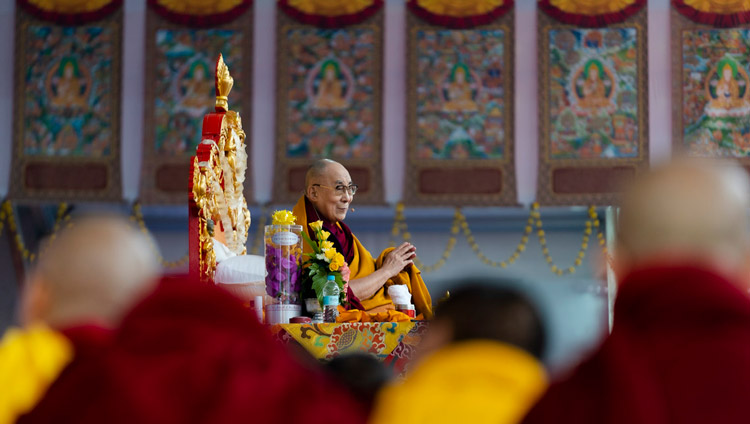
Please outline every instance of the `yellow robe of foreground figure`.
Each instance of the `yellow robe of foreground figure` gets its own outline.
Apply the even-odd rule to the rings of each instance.
[[[387,281],[373,296],[367,299],[359,299],[367,311],[375,311],[380,312],[386,307],[393,304],[387,293],[387,287],[394,284],[406,284],[412,296],[417,313],[422,314],[424,319],[429,319],[433,318],[431,298],[419,271],[417,266],[413,265]],[[359,241],[353,233],[352,235],[354,257],[348,265],[351,272],[349,281],[367,276],[381,267],[387,254],[393,249],[391,248],[384,250],[376,260]],[[297,224],[302,225],[307,234],[311,235],[305,208],[305,196],[302,196],[294,207],[293,212],[297,219]],[[310,248],[305,242],[304,247],[305,254],[311,252]]]
[[[484,424],[509,424],[519,422],[547,387],[546,375],[540,362],[521,349],[495,341],[478,340],[461,342],[444,347],[415,365],[403,382],[388,387],[379,394],[371,419],[371,424],[403,423],[416,424],[461,423]]]
[[[0,424],[9,424],[15,422],[19,416],[29,411],[34,407],[57,377],[62,370],[71,360],[73,355],[73,348],[67,338],[59,333],[41,326],[35,326],[27,330],[13,328],[8,330],[0,341],[0,394]]]

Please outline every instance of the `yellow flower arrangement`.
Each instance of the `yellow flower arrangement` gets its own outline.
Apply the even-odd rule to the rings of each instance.
[[[295,225],[296,218],[293,213],[287,210],[277,210],[272,215],[272,225]]]
[[[344,256],[335,249],[333,241],[328,240],[330,233],[322,229],[323,221],[317,221],[308,224],[312,231],[316,240],[314,241],[303,230],[302,235],[304,240],[311,248],[312,252],[303,255],[307,258],[303,264],[305,268],[302,275],[303,281],[302,285],[304,298],[312,297],[311,290],[322,304],[322,294],[323,286],[326,284],[328,275],[333,275],[340,290],[340,304],[345,304],[347,300],[343,277],[341,271],[346,264]],[[307,291],[307,296],[304,292]]]
[[[329,269],[332,271],[338,271],[344,266],[345,262],[343,255],[340,253],[336,252],[333,256],[331,260],[329,265]]]

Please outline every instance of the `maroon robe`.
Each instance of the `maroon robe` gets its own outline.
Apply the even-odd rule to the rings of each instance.
[[[233,423],[242,422],[265,423],[364,423],[363,413],[349,395],[331,383],[317,370],[307,368],[293,358],[236,298],[218,288],[186,280],[164,282],[126,317],[108,345],[102,347],[97,355],[69,370],[65,370],[35,409],[21,419],[19,423]]]
[[[348,226],[342,222],[335,223],[323,219],[309,200],[305,196],[305,210],[307,217],[307,222],[310,223],[320,220],[323,222],[323,229],[331,234],[334,238],[328,240],[333,242],[335,247],[344,257],[348,265],[354,258],[354,245],[352,233]],[[343,305],[348,310],[352,309],[365,310],[359,299],[353,292],[351,286],[348,286],[347,293],[347,298],[349,305]],[[315,234],[311,232],[311,238],[316,241]]]
[[[716,423],[729,424],[750,422],[750,299],[735,286],[725,279],[711,272],[695,267],[659,267],[643,269],[632,273],[623,280],[616,302],[613,331],[597,352],[582,364],[567,378],[552,385],[522,423],[528,424],[561,423],[587,423],[646,424],[669,423],[692,424]]]

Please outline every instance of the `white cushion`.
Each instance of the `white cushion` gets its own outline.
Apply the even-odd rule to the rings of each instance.
[[[266,272],[264,257],[256,255],[242,255],[227,258],[217,264],[214,280],[218,284],[232,284],[253,282],[264,281]]]
[[[249,301],[253,300],[255,296],[264,296],[266,292],[265,287],[265,264],[264,257],[255,255],[241,255],[228,258],[217,264],[214,280],[216,284],[234,294],[244,300]]]
[[[220,263],[231,257],[236,257],[237,255],[229,249],[226,245],[214,238],[212,238],[213,247],[216,261],[218,263]]]

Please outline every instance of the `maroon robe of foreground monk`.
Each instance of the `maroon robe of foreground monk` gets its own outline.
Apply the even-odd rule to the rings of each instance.
[[[180,280],[165,282],[126,317],[108,345],[101,348],[101,353],[84,362],[75,361],[61,374],[35,409],[21,419],[18,423],[239,423],[362,423],[365,418],[347,393],[343,393],[318,372],[304,367],[271,338],[270,334],[236,298],[213,286]]]
[[[622,283],[616,302],[613,331],[598,351],[563,381],[553,385],[524,420],[524,424],[559,423],[590,423],[645,424],[668,423],[693,424],[717,423],[728,424],[750,422],[750,300],[738,289],[724,278],[702,269],[690,267],[644,269],[631,273]]]

